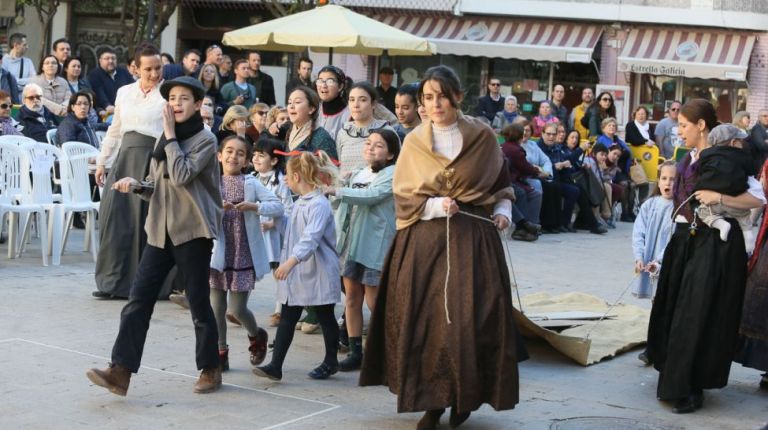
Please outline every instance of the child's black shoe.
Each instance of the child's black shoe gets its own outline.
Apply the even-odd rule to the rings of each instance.
[[[324,380],[322,379],[327,379],[332,375],[336,374],[338,371],[338,364],[331,366],[323,362],[320,366],[309,372],[308,376],[313,379]]]
[[[282,378],[282,371],[276,368],[270,364],[263,366],[253,368],[252,371],[256,376],[264,377],[274,381],[280,381]]]

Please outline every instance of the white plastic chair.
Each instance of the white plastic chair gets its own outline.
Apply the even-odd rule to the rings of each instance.
[[[54,146],[38,142],[22,144],[20,148],[23,152],[21,173],[22,181],[22,191],[18,205],[11,206],[11,212],[25,215],[16,257],[19,257],[24,250],[29,234],[30,221],[32,214],[37,214],[42,253],[43,265],[47,266],[49,253],[53,255],[52,261],[54,265],[59,265],[60,261],[63,224],[63,214],[61,204],[55,202],[52,184],[54,177],[54,163],[61,158],[61,151]]]
[[[0,143],[11,143],[15,144],[19,146],[24,143],[33,143],[36,141],[23,135],[4,135],[0,137]]]
[[[60,168],[62,179],[63,209],[65,215],[62,251],[66,248],[67,239],[72,226],[73,213],[78,212],[87,212],[84,246],[83,251],[91,250],[95,262],[98,251],[98,236],[96,232],[96,219],[99,209],[99,202],[92,202],[89,175],[96,167],[88,161],[93,160],[99,155],[100,151],[89,144],[78,142],[66,142],[62,144],[63,157],[60,163]]]
[[[11,136],[2,136],[0,139],[0,216],[1,226],[5,226],[6,214],[8,221],[8,258],[14,258],[18,247],[18,220],[17,213],[13,211],[20,202],[21,196],[24,192],[24,176],[28,177],[25,171],[25,164],[24,162],[25,154],[20,145],[15,142],[8,139],[3,139]]]
[[[55,128],[51,129],[46,132],[46,137],[48,144],[56,146],[56,137],[57,129]]]

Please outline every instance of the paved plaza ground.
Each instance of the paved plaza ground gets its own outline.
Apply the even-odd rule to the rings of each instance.
[[[141,371],[133,377],[127,398],[117,397],[90,383],[84,375],[88,368],[106,366],[124,301],[100,301],[92,298],[94,264],[90,255],[80,251],[83,231],[76,231],[60,266],[42,267],[38,246],[33,243],[21,259],[7,260],[5,244],[0,249],[0,429],[357,429],[374,430],[414,428],[420,414],[396,414],[396,398],[384,387],[357,388],[358,373],[340,373],[326,381],[314,381],[305,376],[323,357],[322,335],[297,334],[285,364],[283,382],[276,383],[253,376],[248,362],[246,333],[240,328],[229,326],[231,371],[225,373],[222,391],[208,395],[193,395],[192,386],[196,377],[193,331],[188,312],[166,301],[157,303],[149,332]],[[528,342],[531,359],[520,364],[520,403],[515,410],[496,412],[486,405],[474,414],[462,429],[757,429],[768,420],[768,393],[758,390],[759,372],[734,364],[728,388],[706,392],[704,409],[692,415],[672,415],[669,405],[655,400],[657,372],[636,360],[636,350],[586,368],[572,362],[541,342]],[[537,292],[561,293],[579,291],[597,295],[612,303],[632,278],[631,225],[623,223],[604,237],[584,233],[543,236],[537,243],[509,242],[521,295]],[[274,306],[274,281],[269,279],[259,283],[249,302],[259,322],[266,322]],[[627,295],[623,301],[648,308],[650,303]],[[446,414],[441,428],[448,428]]]

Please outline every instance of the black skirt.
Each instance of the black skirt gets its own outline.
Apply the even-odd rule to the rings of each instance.
[[[694,236],[689,232],[689,224],[678,224],[664,254],[657,292],[651,313],[648,335],[648,355],[660,373],[657,392],[659,398],[665,400],[681,399],[698,389],[723,388],[727,383],[732,360],[736,351],[739,325],[745,288],[747,259],[742,232],[737,222],[729,219],[731,227],[728,239],[725,243],[719,237],[719,230],[700,225]]]

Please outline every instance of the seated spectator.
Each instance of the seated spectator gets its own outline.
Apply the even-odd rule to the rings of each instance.
[[[583,153],[580,147],[573,151],[556,142],[558,123],[548,123],[544,127],[539,145],[543,152],[549,157],[553,167],[553,181],[559,184],[563,201],[560,209],[562,231],[575,232],[577,228],[588,229],[591,233],[602,234],[608,231],[597,222],[590,203],[586,194],[582,192],[574,182],[572,176],[575,171],[581,168],[580,158]],[[571,222],[577,203],[579,207],[579,213],[575,223]]]
[[[250,72],[248,61],[240,59],[236,62],[234,68],[235,80],[223,85],[220,91],[223,102],[232,105],[244,106],[247,111],[253,104],[257,102],[257,97],[256,88],[247,82]]]
[[[60,147],[63,143],[73,141],[87,143],[95,148],[99,149],[99,140],[94,130],[91,126],[88,116],[92,106],[90,96],[84,91],[73,94],[68,105],[68,114],[62,121],[57,129],[56,138],[56,144]]]
[[[201,106],[201,111],[200,109],[201,116],[203,120],[204,125],[210,130],[214,130],[215,122],[215,118],[212,107],[206,106]]]
[[[565,142],[566,138],[566,130],[562,122],[558,122],[557,124],[557,128],[555,140],[555,143],[562,146],[564,150],[568,149]],[[576,149],[575,147],[574,150]]]
[[[133,77],[134,81],[138,81],[140,78],[140,72],[135,58],[131,58],[128,64],[127,68],[132,77]]]
[[[621,200],[623,195],[623,187],[613,182],[617,170],[616,166],[609,167],[608,162],[608,149],[603,144],[597,143],[591,148],[590,156],[584,158],[583,168],[590,169],[603,185],[605,198],[601,204],[599,211],[601,217],[609,227],[615,228],[614,218],[615,218],[613,203]]]
[[[541,135],[545,125],[552,123],[557,123],[559,122],[558,118],[552,115],[551,106],[549,101],[542,101],[539,106],[539,111],[538,115],[534,117],[532,122],[533,128],[533,137],[541,137]]]
[[[223,115],[222,114],[227,111],[222,111],[220,107],[215,105],[214,100],[209,96],[205,96],[203,100],[202,107],[208,107],[212,110],[214,117],[214,125],[211,131],[215,134],[219,130],[221,123],[223,119]]]
[[[633,111],[632,116],[633,120],[628,123],[625,128],[625,133],[626,143],[636,146],[646,145],[650,147],[655,146],[655,138],[654,134],[650,129],[650,125],[648,121],[648,110],[643,106],[639,106]]]
[[[501,133],[505,141],[501,148],[508,161],[508,165],[511,182],[514,189],[516,198],[513,206],[512,217],[516,227],[512,236],[513,240],[534,241],[538,239],[538,234],[541,228],[538,224],[542,200],[542,192],[533,188],[525,179],[537,179],[540,171],[526,160],[526,153],[521,144],[525,136],[524,127],[519,123],[505,125]]]
[[[220,83],[222,86],[227,83],[232,81],[234,78],[232,71],[233,63],[229,55],[222,55],[220,64],[217,65],[219,77],[220,77]]]
[[[258,102],[252,105],[249,111],[250,126],[246,129],[246,134],[251,138],[252,142],[256,142],[259,136],[267,130],[267,116],[269,112],[269,106],[265,103]]]
[[[43,105],[51,112],[55,115],[61,116],[65,116],[67,112],[67,104],[72,94],[66,79],[58,75],[58,61],[56,57],[52,55],[48,55],[43,60],[40,67],[40,73],[36,76],[29,79],[29,83],[34,83],[40,86],[43,90]]]
[[[62,75],[67,82],[71,93],[74,94],[82,90],[87,90],[91,89],[90,85],[82,75],[82,60],[78,57],[70,57],[65,62],[63,66],[63,75]]]
[[[601,143],[609,149],[609,162],[615,164],[619,170],[615,174],[614,182],[623,186],[626,191],[623,196],[622,201],[622,210],[621,221],[626,222],[634,222],[634,184],[632,184],[629,174],[630,167],[633,162],[629,148],[625,142],[616,134],[618,127],[615,119],[610,117],[603,120],[601,124],[602,135],[596,141],[596,143]],[[645,186],[647,190],[647,183]]]
[[[249,112],[245,107],[238,105],[232,105],[227,111],[224,116],[221,124],[218,130],[216,130],[216,135],[218,142],[222,142],[226,138],[233,135],[237,135],[245,139],[248,143],[253,144],[253,141],[246,131],[249,126]]]
[[[184,76],[190,76],[197,77],[199,73],[201,58],[201,53],[196,49],[190,49],[185,52],[181,64],[174,64],[176,63],[168,64],[163,66],[163,80],[169,80]]]
[[[39,142],[47,142],[47,131],[56,127],[54,120],[54,116],[43,104],[43,89],[38,85],[34,83],[28,83],[25,87],[23,93],[24,104],[19,113],[19,123],[22,128],[22,134],[30,138]]]
[[[398,90],[395,99],[395,112],[398,122],[394,127],[394,129],[400,138],[401,142],[404,142],[406,135],[422,122],[418,113],[417,90],[419,85],[413,84],[404,84]]]
[[[22,135],[19,129],[19,123],[11,117],[12,103],[10,94],[0,89],[0,136],[11,135]]]
[[[125,68],[117,66],[117,57],[114,51],[110,48],[104,48],[99,55],[99,65],[89,72],[87,79],[96,95],[95,105],[100,116],[110,115],[114,113],[114,107],[117,91],[122,86],[134,83],[135,79]]]
[[[516,118],[521,115],[518,111],[518,104],[516,96],[510,95],[505,98],[504,109],[498,112],[495,116],[492,123],[492,128],[498,133],[508,125],[513,123]]]

